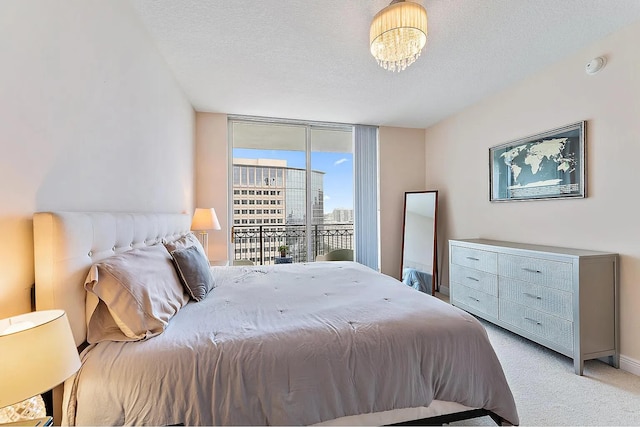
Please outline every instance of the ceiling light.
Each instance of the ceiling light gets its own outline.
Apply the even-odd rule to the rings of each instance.
[[[419,56],[426,43],[427,33],[427,13],[423,6],[417,3],[401,0],[393,0],[390,4],[375,15],[370,27],[370,50],[380,66],[391,71],[400,71],[411,65]]]

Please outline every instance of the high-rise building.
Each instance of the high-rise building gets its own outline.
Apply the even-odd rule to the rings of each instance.
[[[353,223],[353,209],[340,208],[336,208],[331,213],[333,221],[337,223]]]
[[[286,217],[286,224],[305,224],[306,216],[306,172],[304,169],[292,168],[286,168]],[[312,218],[312,224],[322,224],[324,213],[324,197],[323,184],[324,172],[316,171],[312,171],[311,178]]]
[[[256,262],[268,263],[274,260],[278,245],[301,246],[290,250],[302,250],[305,244],[303,230],[306,219],[306,173],[304,169],[288,167],[286,160],[233,158],[233,226],[250,226],[263,228],[252,229],[239,227],[247,232],[247,242],[235,247],[236,259],[243,258]],[[323,224],[324,199],[323,184],[324,171],[311,171],[312,224]],[[296,226],[301,229],[297,232],[288,229]],[[293,239],[286,236],[303,236]],[[257,235],[260,230],[263,235]]]
[[[234,159],[233,172],[233,225],[261,225],[265,224],[278,225],[285,225],[285,174],[286,160],[238,159]]]

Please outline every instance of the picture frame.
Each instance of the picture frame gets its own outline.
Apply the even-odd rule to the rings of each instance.
[[[586,190],[585,172],[586,164],[585,134],[586,122],[581,121],[572,124],[495,146],[489,149],[490,176],[489,183],[489,198],[491,202],[541,200],[571,198],[586,198]]]

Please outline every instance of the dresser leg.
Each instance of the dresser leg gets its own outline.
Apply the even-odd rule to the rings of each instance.
[[[576,375],[582,376],[583,374],[584,365],[584,361],[580,359],[574,359],[574,370]]]
[[[608,357],[609,359],[609,364],[613,367],[617,369],[621,368],[620,367],[620,363],[619,353],[618,355],[617,353],[613,355]]]

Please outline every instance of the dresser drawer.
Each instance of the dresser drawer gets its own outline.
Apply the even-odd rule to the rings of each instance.
[[[498,265],[498,275],[521,280],[570,292],[572,291],[572,271],[573,267],[571,263],[562,262],[530,257],[519,256],[507,254],[499,254],[497,263]]]
[[[506,300],[500,299],[499,306],[499,319],[506,323],[510,324],[544,339],[552,342],[570,351],[573,351],[573,323],[552,315]]]
[[[498,281],[496,275],[482,271],[458,265],[453,265],[450,274],[450,281],[461,284],[473,289],[487,293],[491,295],[498,296]]]
[[[452,302],[454,306],[458,302],[496,319],[498,318],[498,301],[497,297],[467,287],[456,283],[450,287],[451,297]]]
[[[472,268],[478,270],[494,274],[497,272],[497,254],[493,252],[470,248],[452,245],[451,248],[451,263]]]
[[[499,277],[499,293],[500,299],[506,299],[543,312],[558,316],[570,321],[573,319],[572,298],[571,293],[514,279],[503,277]]]

